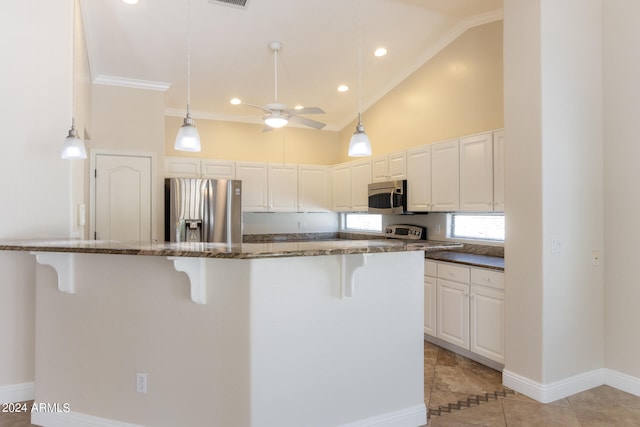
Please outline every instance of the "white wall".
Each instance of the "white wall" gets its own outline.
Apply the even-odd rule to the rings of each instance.
[[[2,58],[0,121],[4,139],[0,154],[0,168],[3,184],[3,207],[0,219],[0,238],[68,237],[72,234],[70,187],[73,163],[59,159],[61,146],[71,123],[72,1],[25,0],[18,2],[4,2],[0,16],[0,54]],[[9,385],[33,382],[34,339],[33,334],[35,262],[31,255],[1,252],[0,257],[0,269],[2,276],[0,283],[0,324],[3,328],[0,349],[0,400]]]
[[[604,350],[603,277],[602,266],[592,267],[592,251],[603,251],[603,177],[602,166],[603,144],[602,111],[601,0],[505,0],[505,127],[508,144],[506,148],[506,206],[507,210],[506,275],[506,369],[544,386],[604,367]],[[557,254],[551,251],[553,239],[560,240],[561,247]]]
[[[604,109],[604,130],[606,142],[606,150],[604,154],[604,164],[606,259],[605,277],[606,289],[605,299],[606,321],[606,367],[640,379],[640,311],[637,306],[640,301],[640,287],[638,271],[637,245],[640,240],[640,229],[638,225],[638,213],[640,209],[640,193],[636,190],[640,179],[638,134],[640,136],[640,57],[638,53],[640,34],[637,19],[640,14],[640,2],[633,0],[607,0],[603,2],[604,26],[604,84],[605,88]]]

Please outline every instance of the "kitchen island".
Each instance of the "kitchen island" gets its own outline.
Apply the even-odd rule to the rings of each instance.
[[[0,249],[30,251],[41,265],[36,270],[36,402],[68,404],[69,411],[32,413],[32,423],[45,426],[138,426],[367,426],[418,426],[427,423],[423,391],[423,250],[392,240],[268,243],[232,245],[200,243],[158,244],[127,244],[114,242],[48,240],[48,241],[0,241]],[[434,244],[433,249],[448,249],[444,244]]]

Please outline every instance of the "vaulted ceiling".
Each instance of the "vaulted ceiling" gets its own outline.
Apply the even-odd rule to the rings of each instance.
[[[366,109],[450,42],[467,29],[502,17],[502,0],[248,0],[244,7],[230,5],[218,0],[143,0],[136,5],[129,5],[119,0],[81,0],[92,80],[97,83],[165,90],[167,114],[181,116],[185,114],[187,99],[187,38],[191,39],[191,112],[194,117],[259,123],[262,111],[243,105],[230,105],[230,99],[236,97],[253,104],[263,105],[275,101],[274,55],[268,43],[277,39],[283,43],[277,57],[277,100],[292,107],[298,105],[321,107],[327,114],[307,116],[328,124],[326,130],[340,130],[356,117],[358,109],[358,50],[362,51],[362,106]],[[376,58],[372,52],[381,45],[388,49],[388,55]],[[341,93],[336,90],[340,84],[347,84],[351,90]]]

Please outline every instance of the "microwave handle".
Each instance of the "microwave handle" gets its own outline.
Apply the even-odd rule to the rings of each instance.
[[[390,203],[389,205],[391,209],[393,209],[395,208],[394,203],[394,192],[393,189],[390,193]]]

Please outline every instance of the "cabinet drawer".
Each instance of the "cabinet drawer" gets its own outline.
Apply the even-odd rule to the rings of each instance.
[[[471,268],[471,283],[484,286],[500,289],[504,289],[504,273],[496,271],[481,269]]]
[[[424,275],[426,276],[437,277],[437,263],[432,261],[425,261],[424,264]]]
[[[463,283],[469,283],[470,279],[470,272],[468,267],[462,267],[450,264],[438,263],[437,266],[437,271],[438,277],[443,279],[455,281]]]

